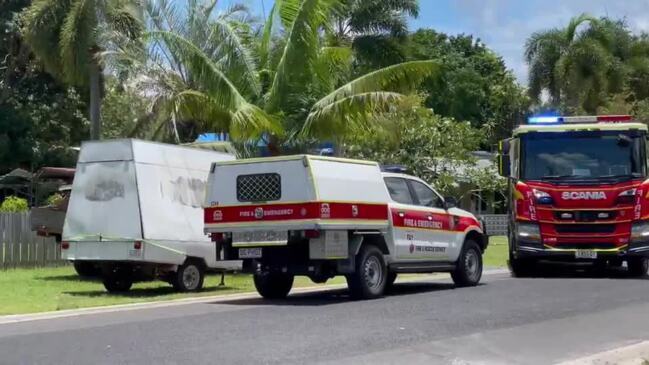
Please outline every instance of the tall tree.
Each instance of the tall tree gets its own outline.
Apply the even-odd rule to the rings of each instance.
[[[554,29],[534,33],[526,42],[525,58],[529,65],[529,95],[538,101],[543,91],[547,91],[553,104],[569,112],[581,112],[596,113],[598,108],[606,103],[608,94],[623,91],[626,70],[624,63],[628,57],[631,37],[623,22],[610,20],[606,18],[598,19],[585,14],[572,18],[566,28]]]
[[[247,54],[248,47],[244,41],[234,41],[235,49],[224,48],[222,53],[212,54],[193,39],[176,30],[149,32],[146,36],[150,45],[163,43],[170,59],[178,60],[182,70],[188,71],[192,76],[192,84],[185,82],[178,70],[167,68],[165,75],[173,75],[180,87],[169,98],[174,100],[180,117],[200,121],[208,128],[230,132],[239,139],[263,137],[280,153],[280,146],[311,138],[342,138],[352,130],[366,127],[371,113],[386,110],[406,92],[410,91],[426,77],[435,73],[439,67],[436,62],[428,61],[409,62],[384,68],[339,85],[331,81],[335,76],[331,69],[350,60],[345,47],[327,47],[321,31],[330,25],[331,16],[342,4],[340,0],[283,0],[276,2],[267,23],[280,18],[284,37],[272,38],[273,26],[265,26],[260,46],[261,66],[248,63],[251,76],[249,82],[235,81],[229,73],[229,62],[222,61]],[[252,87],[263,70],[268,79],[267,87]],[[233,40],[240,39],[235,32],[228,32],[228,37]],[[275,61],[269,56],[274,48],[278,56]]]
[[[336,45],[351,44],[356,54],[357,67],[363,72],[401,62],[406,60],[405,50],[403,43],[407,40],[408,30],[407,17],[417,17],[419,13],[418,0],[345,0],[341,9],[335,15],[333,19],[333,27],[330,42]]]
[[[47,71],[57,78],[72,86],[79,87],[89,92],[89,113],[91,124],[91,139],[97,139],[101,137],[100,107],[103,90],[103,70],[100,60],[100,53],[113,48],[115,39],[123,36],[136,37],[141,28],[134,3],[128,0],[36,0],[24,12],[24,24],[23,31],[27,42]]]

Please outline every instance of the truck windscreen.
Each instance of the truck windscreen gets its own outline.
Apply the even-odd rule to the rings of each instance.
[[[633,131],[590,131],[586,132],[549,133],[530,133],[521,137],[522,180],[566,180],[619,179],[641,177],[645,175],[643,135]]]

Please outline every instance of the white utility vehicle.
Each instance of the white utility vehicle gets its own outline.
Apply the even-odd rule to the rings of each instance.
[[[427,184],[418,178],[399,173],[383,173],[376,162],[304,155],[283,157],[216,162],[211,167],[205,205],[205,232],[210,234],[226,260],[243,260],[243,270],[254,274],[254,282],[259,293],[265,298],[283,298],[289,293],[295,275],[304,275],[319,284],[337,275],[345,275],[352,296],[356,298],[374,298],[382,295],[387,287],[392,285],[398,273],[450,272],[457,286],[477,286],[482,274],[482,255],[488,243],[481,224],[472,214],[454,207],[450,199],[445,200]]]
[[[86,142],[81,147],[63,231],[62,258],[78,262],[93,263],[101,268],[104,285],[108,291],[128,291],[134,281],[160,278],[169,282],[179,291],[199,290],[202,286],[205,271],[222,267],[224,263],[217,261],[215,244],[204,235],[202,224],[202,206],[211,162],[234,160],[232,155],[204,150],[129,139]]]

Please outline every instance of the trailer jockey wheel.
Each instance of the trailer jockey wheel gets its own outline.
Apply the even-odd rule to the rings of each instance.
[[[199,260],[188,260],[183,264],[178,266],[178,268],[173,278],[173,282],[172,284],[177,291],[184,292],[199,291],[203,286],[205,269],[204,271],[204,266]]]

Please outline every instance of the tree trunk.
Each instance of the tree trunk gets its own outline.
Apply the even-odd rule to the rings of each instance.
[[[90,81],[89,85],[90,93],[90,104],[89,108],[90,124],[90,140],[97,140],[101,139],[101,119],[100,113],[102,93],[101,90],[101,69],[99,64],[93,57],[89,66],[90,70]]]

